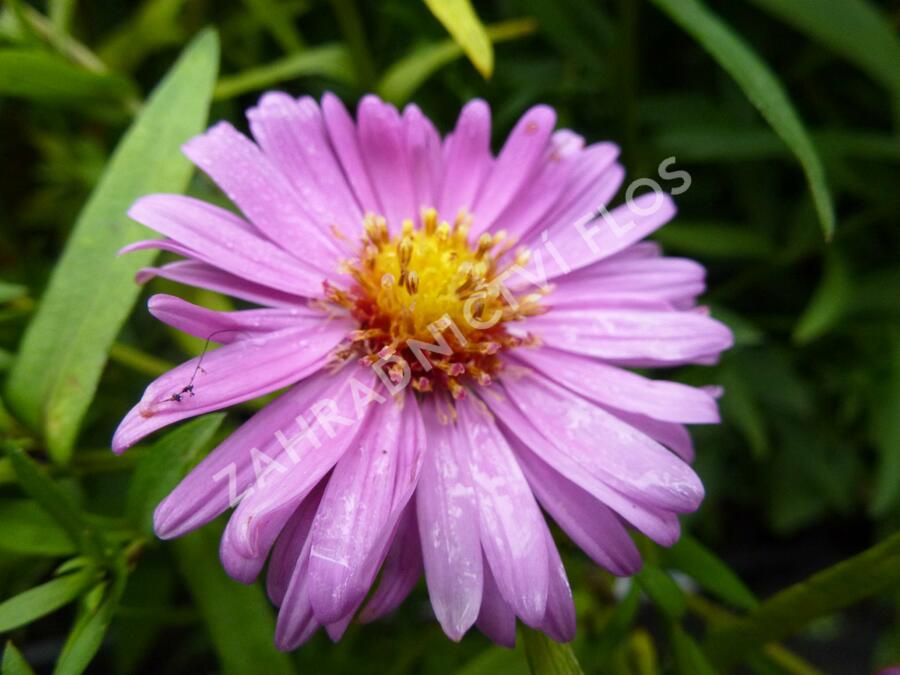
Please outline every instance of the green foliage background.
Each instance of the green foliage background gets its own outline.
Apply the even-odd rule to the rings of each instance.
[[[0,370],[5,380],[0,419],[0,634],[7,636],[1,675],[37,672],[189,673],[529,673],[860,673],[900,662],[900,534],[900,234],[900,3],[869,0],[501,0],[471,4],[466,0],[277,0],[7,1],[0,13]],[[147,293],[175,288],[157,280],[141,291],[130,279],[153,253],[115,258],[117,248],[142,236],[123,212],[140,193],[183,190],[206,199],[222,199],[180,156],[178,145],[217,118],[243,125],[242,113],[266,87],[315,95],[332,89],[351,105],[369,90],[400,104],[413,100],[446,132],[466,99],[483,96],[493,107],[497,142],[526,107],[542,101],[558,109],[561,123],[594,140],[618,141],[631,176],[653,176],[667,156],[693,177],[676,221],[655,235],[670,253],[696,258],[708,266],[711,310],[734,329],[738,343],[716,367],[679,370],[674,376],[686,382],[724,384],[724,425],[696,430],[697,468],[709,492],[701,511],[684,523],[689,535],[670,551],[640,540],[648,564],[631,582],[612,579],[559,537],[579,613],[579,634],[571,649],[524,630],[515,651],[496,648],[474,632],[457,645],[447,640],[431,618],[423,586],[394,616],[370,626],[354,626],[336,647],[321,635],[293,655],[278,654],[272,645],[273,613],[261,589],[229,582],[217,563],[217,524],[170,544],[154,540],[149,519],[154,506],[192,464],[252,411],[253,404],[181,425],[117,459],[107,449],[113,428],[150,379],[203,346],[152,321],[139,305]],[[228,308],[227,298],[179,287],[176,292],[208,307]]]

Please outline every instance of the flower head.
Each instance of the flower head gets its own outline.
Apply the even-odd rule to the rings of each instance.
[[[490,150],[490,110],[481,100],[466,104],[453,131],[443,139],[415,105],[401,112],[370,95],[361,100],[355,123],[336,97],[326,94],[321,103],[270,92],[248,114],[255,143],[224,122],[186,144],[186,155],[218,184],[242,215],[181,195],[151,195],[136,202],[129,215],[166,237],[129,246],[172,251],[185,259],[140,272],[140,282],[157,276],[230,295],[260,307],[217,313],[162,294],[150,298],[150,312],[172,326],[222,346],[171,370],[151,384],[114,434],[117,453],[168,424],[282,389],[284,393],[252,417],[201,462],[157,508],[155,526],[161,538],[179,537],[236,505],[221,542],[221,559],[231,577],[249,583],[268,562],[267,591],[279,610],[276,641],[282,649],[294,649],[322,626],[336,640],[355,616],[366,622],[397,608],[424,572],[432,606],[447,635],[457,640],[474,624],[501,645],[514,642],[516,618],[560,641],[574,637],[575,619],[569,583],[540,507],[594,560],[617,575],[637,571],[641,558],[626,529],[632,527],[665,546],[679,538],[678,514],[696,510],[703,496],[702,484],[689,465],[693,452],[684,424],[718,422],[716,401],[710,391],[643,377],[626,369],[710,362],[732,343],[729,331],[695,303],[704,286],[704,268],[688,260],[663,257],[657,245],[638,241],[673,217],[674,207],[666,194],[648,193],[608,212],[605,207],[625,179],[613,144],[586,145],[573,131],[555,130],[554,111],[539,105],[522,116],[496,157]]]

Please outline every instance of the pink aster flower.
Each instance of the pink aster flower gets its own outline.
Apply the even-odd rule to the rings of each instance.
[[[254,141],[222,122],[188,143],[183,150],[226,193],[242,215],[184,196],[156,194],[139,199],[128,215],[165,236],[128,247],[172,251],[185,259],[140,272],[141,282],[156,276],[234,296],[260,308],[218,313],[163,294],[150,298],[150,313],[181,331],[223,345],[177,367],[153,382],[116,431],[112,446],[117,453],[168,424],[280,390],[285,390],[222,443],[157,507],[155,531],[166,540],[197,528],[236,505],[221,542],[222,565],[237,581],[252,582],[268,560],[267,591],[279,610],[276,641],[281,649],[294,649],[322,626],[337,640],[354,616],[369,621],[396,609],[423,573],[435,614],[447,635],[456,641],[474,624],[499,644],[514,644],[516,618],[562,642],[574,637],[575,616],[569,584],[543,511],[598,564],[618,575],[634,574],[641,562],[628,527],[665,546],[679,538],[678,515],[698,509],[704,489],[690,465],[693,449],[684,425],[719,421],[711,391],[644,377],[627,369],[711,362],[732,343],[731,333],[694,302],[704,288],[704,268],[689,260],[663,257],[655,244],[638,242],[674,216],[675,208],[666,194],[649,193],[610,211],[598,211],[617,193],[625,177],[614,144],[589,144],[570,130],[555,130],[555,111],[538,105],[523,115],[496,156],[490,151],[490,108],[480,100],[465,105],[453,132],[443,138],[414,104],[400,112],[371,95],[361,99],[355,122],[337,98],[326,93],[321,103],[270,92],[247,114]]]

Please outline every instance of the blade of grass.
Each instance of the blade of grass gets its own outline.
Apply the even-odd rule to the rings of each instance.
[[[385,73],[378,85],[377,90],[382,97],[397,104],[405,102],[419,86],[423,84],[434,72],[462,56],[463,52],[460,46],[451,40],[446,40],[421,47],[391,65]],[[487,34],[493,43],[514,39],[531,34],[537,29],[537,22],[528,18],[522,18],[487,26]]]
[[[353,84],[353,67],[348,52],[342,44],[329,44],[306,50],[300,53],[277,60],[263,66],[246,70],[238,74],[221,78],[215,88],[214,97],[217,100],[229,99],[248,92],[260,90],[284,81],[306,76],[320,76],[347,84]]]
[[[874,4],[864,0],[831,0],[824,2],[817,0],[747,0],[770,14],[780,19],[856,65],[890,92],[894,103],[897,122],[900,125],[900,40],[897,36],[896,30]]]
[[[470,0],[424,0],[426,5],[432,13],[441,23],[465,53],[475,67],[487,80],[493,74],[494,58],[492,43]]]
[[[218,60],[218,40],[214,32],[206,32],[195,40],[160,85],[120,143],[96,188],[82,211],[35,316],[27,330],[6,387],[9,407],[44,438],[54,461],[67,463],[82,419],[91,402],[111,345],[141,290],[133,281],[134,272],[151,263],[156,252],[148,251],[117,258],[117,251],[126,244],[147,236],[147,229],[127,220],[125,213],[132,202],[145,193],[183,190],[193,170],[180,153],[180,145],[204,128]]]
[[[700,44],[737,83],[773,129],[791,150],[803,168],[826,240],[832,236],[835,224],[832,202],[823,167],[817,151],[805,127],[793,106],[782,84],[761,58],[725,23],[698,0],[653,0],[651,1]]]
[[[770,643],[779,641],[796,633],[814,619],[828,615],[900,583],[900,533],[895,533],[876,545],[857,555],[847,559],[779,592],[743,617],[726,623],[710,632],[703,649],[714,663],[720,667],[739,662],[744,656]]]

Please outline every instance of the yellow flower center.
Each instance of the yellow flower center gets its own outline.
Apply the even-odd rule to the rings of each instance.
[[[504,272],[516,264],[524,264],[527,251],[510,252],[515,243],[502,232],[481,235],[475,243],[468,240],[472,217],[462,211],[452,224],[439,220],[435,208],[424,209],[418,229],[410,219],[403,222],[401,234],[391,238],[385,219],[369,213],[364,220],[365,237],[359,259],[346,266],[356,283],[349,292],[329,287],[329,300],[350,310],[361,327],[351,335],[352,344],[341,353],[342,357],[360,356],[369,363],[398,356],[410,367],[412,387],[423,392],[446,388],[455,396],[463,395],[463,383],[489,384],[501,364],[497,352],[522,344],[523,340],[507,333],[504,323],[541,312],[538,294],[514,294],[502,284]],[[399,369],[395,359],[392,368]]]

